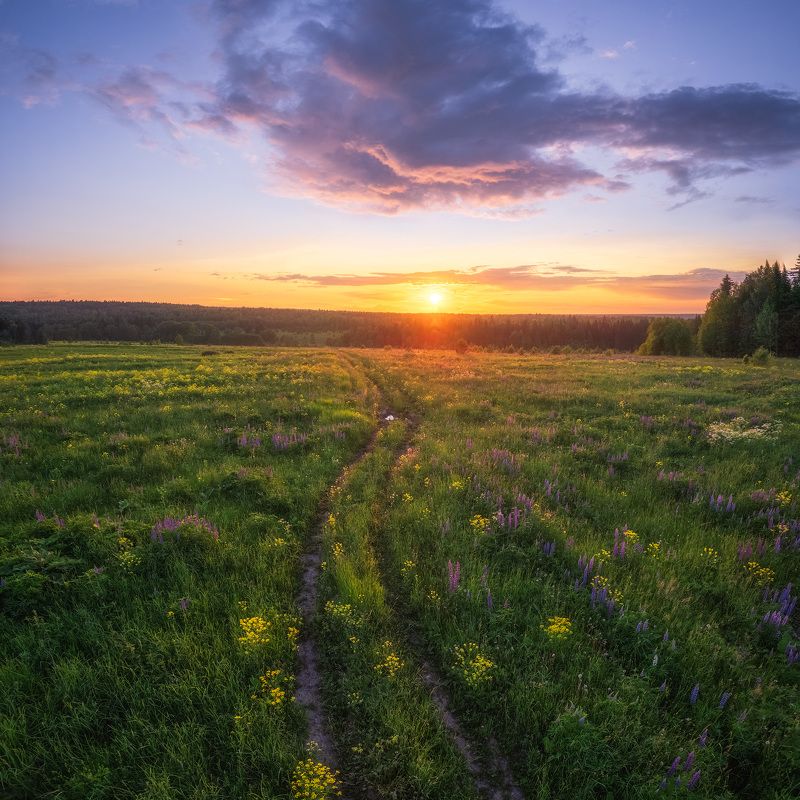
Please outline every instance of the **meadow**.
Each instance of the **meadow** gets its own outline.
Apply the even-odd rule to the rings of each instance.
[[[800,510],[800,364],[784,359],[762,366],[723,359],[484,354],[418,351],[58,344],[0,348],[0,795],[11,798],[281,798],[613,798],[686,797],[791,799],[800,796]]]

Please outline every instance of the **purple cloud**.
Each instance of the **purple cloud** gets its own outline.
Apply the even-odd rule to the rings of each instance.
[[[164,136],[170,148],[184,154],[180,141],[195,130],[235,137],[243,127],[255,127],[270,145],[263,171],[278,190],[313,197],[324,202],[389,213],[430,206],[516,217],[537,212],[539,202],[576,190],[593,200],[627,188],[637,173],[659,171],[666,176],[673,209],[708,196],[707,181],[797,161],[800,157],[800,95],[749,84],[683,88],[628,97],[608,90],[574,90],[555,66],[559,49],[585,47],[585,42],[550,40],[540,27],[524,24],[489,0],[256,0],[210,0],[211,22],[216,27],[222,75],[213,87],[187,82],[150,67],[134,67],[83,88],[149,145]],[[29,53],[26,79],[32,87],[57,85],[57,64],[45,52]],[[613,175],[592,163],[590,153],[599,149],[617,157]],[[37,102],[42,93],[30,93],[30,103]],[[630,51],[636,44],[626,41],[621,50]]]
[[[334,3],[282,3],[277,0],[215,0],[225,70],[217,102],[197,124],[219,129],[249,121],[260,128],[277,153],[270,172],[286,186],[332,203],[360,205],[388,213],[423,206],[471,207],[513,206],[556,196],[581,186],[614,191],[628,187],[625,178],[609,178],[578,157],[584,144],[621,152],[626,176],[645,170],[662,170],[670,179],[669,193],[681,196],[677,205],[706,196],[696,183],[709,178],[739,174],[759,166],[786,163],[800,156],[800,97],[747,84],[704,88],[688,87],[637,97],[571,91],[557,70],[547,67],[549,48],[544,32],[503,12],[490,0],[443,0],[434,4],[415,0],[339,0]]]

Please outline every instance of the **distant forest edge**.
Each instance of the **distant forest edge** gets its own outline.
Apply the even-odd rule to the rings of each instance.
[[[212,307],[155,303],[76,301],[0,301],[0,343],[45,343],[49,341],[98,341],[161,342],[215,345],[259,345],[433,348],[465,349],[476,348],[553,352],[567,348],[589,351],[637,351],[644,354],[746,356],[755,353],[800,356],[800,255],[792,271],[777,263],[760,266],[737,284],[726,275],[709,300],[704,315],[692,318],[621,315],[508,315],[432,314]]]

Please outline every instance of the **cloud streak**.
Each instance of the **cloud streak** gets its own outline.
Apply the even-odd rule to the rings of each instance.
[[[548,263],[502,267],[479,266],[466,269],[453,269],[401,272],[375,272],[364,274],[331,274],[289,273],[281,274],[251,273],[247,277],[253,280],[298,284],[310,287],[388,287],[406,285],[442,285],[493,288],[499,290],[526,290],[555,292],[579,289],[599,289],[622,292],[627,295],[640,294],[688,301],[707,298],[711,291],[718,286],[726,271],[708,268],[700,268],[684,273],[625,276],[610,274],[606,271]],[[745,272],[727,272],[735,280],[742,280]]]

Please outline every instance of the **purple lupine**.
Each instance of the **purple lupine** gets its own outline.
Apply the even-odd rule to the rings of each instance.
[[[666,629],[662,637],[662,641],[666,642],[669,641],[669,633],[668,629]]]
[[[787,644],[786,650],[785,652],[787,660],[787,665],[792,666],[795,664],[800,663],[800,649],[798,649],[796,645],[792,644]]]
[[[667,772],[667,777],[672,777],[676,772],[679,767],[681,759],[681,756],[676,756],[674,760],[669,768]]]
[[[490,590],[488,590],[487,595],[487,607],[490,612],[493,610],[493,600],[492,595]]]
[[[180,608],[182,611],[186,611],[188,607],[190,600],[186,597],[184,597],[179,600],[179,604]]]
[[[725,691],[721,695],[718,707],[720,710],[724,709],[728,702],[731,696],[731,692]]]
[[[705,728],[698,739],[698,743],[701,748],[703,748],[706,746],[708,737],[708,728]]]
[[[700,687],[698,682],[691,691],[690,696],[690,703],[693,707],[696,703],[698,698],[699,692]]]
[[[105,570],[105,568],[101,566],[93,566],[92,571],[95,575],[99,575],[103,573]]]
[[[659,687],[659,693],[664,693],[666,690],[666,681],[665,679]]]
[[[551,542],[545,542],[543,546],[543,551],[546,556],[551,557],[555,555],[556,549],[556,545],[555,541]]]
[[[686,760],[683,767],[683,771],[686,772],[690,770],[694,762],[695,758],[695,752],[691,751],[687,756]]]
[[[38,523],[44,522],[46,520],[46,516],[39,510],[38,509],[35,513],[35,518]]]
[[[692,775],[687,785],[688,790],[693,790],[698,784],[700,780],[701,775],[701,771],[697,769]]]
[[[454,565],[452,561],[448,560],[449,591],[453,593],[457,590],[460,579],[460,561],[456,561]]]

